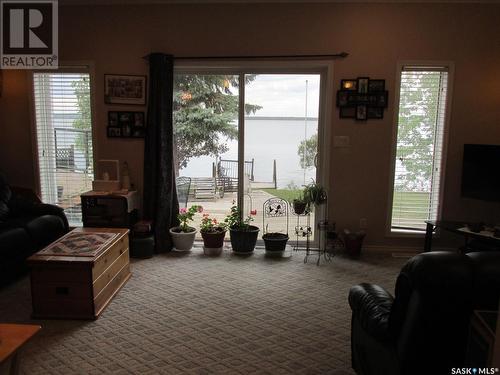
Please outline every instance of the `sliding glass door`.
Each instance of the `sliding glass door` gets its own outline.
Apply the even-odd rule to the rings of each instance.
[[[303,186],[318,179],[317,163],[321,73],[255,72],[250,69],[228,70],[206,69],[177,69],[174,79],[174,127],[178,192],[181,208],[197,204],[204,206],[204,213],[222,222],[232,206],[238,204],[244,217],[252,216],[253,224],[261,228],[260,237],[266,231],[287,233],[294,239],[297,220],[291,209],[288,227],[286,218],[264,221],[264,202],[273,197],[291,201],[299,196]],[[202,215],[198,215],[194,224],[198,227]],[[314,227],[314,215],[311,215],[311,226]]]
[[[290,237],[294,238],[297,217],[290,213],[288,222],[286,217],[276,217],[265,212],[264,203],[271,198],[278,198],[288,202],[300,197],[303,186],[317,179],[315,160],[317,156],[320,74],[260,74],[250,76],[246,74],[245,97],[245,107],[252,106],[258,110],[245,112],[244,131],[245,174],[244,179],[244,213],[254,211],[254,224],[261,229],[261,235],[265,232],[275,232],[288,233]],[[311,215],[311,227],[314,227],[314,215]]]
[[[176,166],[177,186],[180,207],[184,208],[195,204],[203,206],[206,214],[222,222],[234,203],[238,201],[238,157],[239,107],[239,76],[230,74],[203,74],[191,73],[189,74],[175,74],[174,79],[174,140],[176,153],[174,157]],[[202,217],[197,214],[194,225],[198,227]]]

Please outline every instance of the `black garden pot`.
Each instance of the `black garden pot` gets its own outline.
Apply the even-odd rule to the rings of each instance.
[[[202,237],[204,242],[204,246],[208,248],[218,248],[223,246],[224,244],[224,239],[226,232],[227,231],[219,231],[215,232],[201,232]]]
[[[249,254],[253,252],[255,247],[259,231],[258,227],[251,225],[244,229],[238,228],[230,228],[230,238],[233,251],[237,253],[245,253]]]
[[[294,200],[293,203],[293,207],[294,211],[297,215],[301,215],[305,213],[307,207],[307,203],[300,201]]]
[[[271,252],[282,252],[285,250],[287,242],[289,238],[288,235],[281,233],[267,233],[262,236],[262,237],[264,241],[266,251]]]

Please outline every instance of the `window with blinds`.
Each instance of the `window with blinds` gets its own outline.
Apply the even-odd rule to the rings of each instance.
[[[80,194],[92,189],[93,171],[92,130],[90,90],[90,73],[58,72],[53,73],[33,73],[34,104],[36,119],[36,134],[39,164],[39,174],[42,200],[47,203],[55,204],[63,208],[71,225],[76,226],[82,226]]]
[[[448,85],[448,68],[442,67],[404,66],[401,73],[395,162],[391,229],[425,230],[425,220],[437,220],[439,211],[442,159]]]

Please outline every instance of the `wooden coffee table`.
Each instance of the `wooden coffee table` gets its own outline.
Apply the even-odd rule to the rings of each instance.
[[[39,325],[9,324],[0,324],[0,365],[7,364],[9,360],[11,360],[9,374],[17,374],[19,369],[18,352],[41,328]]]
[[[96,319],[130,277],[128,229],[112,228],[78,228],[27,259],[31,270],[31,289],[34,318],[89,319]],[[69,248],[75,252],[64,252]],[[104,240],[98,236],[107,236]]]

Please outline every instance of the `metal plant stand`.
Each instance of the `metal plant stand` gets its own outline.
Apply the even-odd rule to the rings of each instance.
[[[305,248],[306,254],[304,258],[304,263],[308,262],[310,256],[316,255],[316,265],[319,266],[322,258],[327,262],[330,262],[335,255],[337,250],[344,247],[342,240],[340,239],[335,231],[335,223],[329,223],[328,218],[318,222],[316,226],[318,238],[318,248],[311,248],[310,243],[310,237],[312,234],[312,229],[310,225],[310,210],[302,215],[295,214],[297,217],[297,225],[295,229],[297,237],[295,250],[299,250],[299,246],[298,242],[300,237],[306,237],[306,246]],[[306,217],[306,226],[300,225],[300,217]],[[326,205],[326,212],[328,212],[328,201],[326,197],[325,201]]]
[[[264,235],[273,232],[282,235],[286,234],[286,238],[277,239],[263,238],[266,245],[266,254],[270,256],[277,256],[281,257],[284,253],[286,249],[279,250],[280,242],[282,246],[284,241],[285,247],[289,237],[288,235],[289,217],[289,207],[287,201],[283,199],[275,197],[267,199],[263,204],[263,225]],[[273,227],[276,227],[276,223],[280,224],[280,222],[284,218],[286,218],[286,222],[281,224],[286,225],[282,234],[280,231],[269,231],[269,223],[274,221]]]
[[[306,209],[304,213],[300,214],[296,213],[292,208],[292,212],[296,217],[296,227],[295,225],[296,243],[293,251],[306,250],[306,257],[304,261],[305,263],[310,251],[310,238],[312,234],[312,229],[310,223],[310,211]],[[304,236],[306,240],[306,244],[305,249],[300,248],[299,244],[299,240],[304,238]]]

